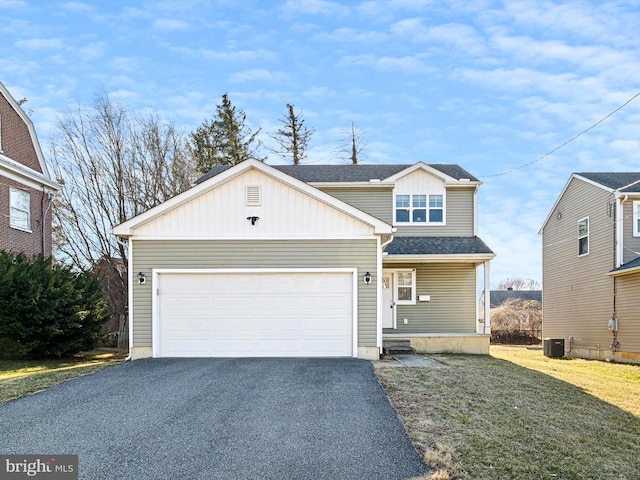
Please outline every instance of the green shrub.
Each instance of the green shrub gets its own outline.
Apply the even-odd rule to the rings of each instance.
[[[32,260],[21,254],[15,255],[0,251],[0,337],[6,355],[36,358],[64,357],[95,348],[98,340],[100,327],[109,314],[103,300],[98,277],[88,272],[75,272],[69,267],[55,263],[52,258],[39,257]]]

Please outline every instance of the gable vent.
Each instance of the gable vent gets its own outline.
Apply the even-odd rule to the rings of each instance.
[[[246,206],[261,206],[261,186],[257,185],[252,186],[245,186],[245,202]]]

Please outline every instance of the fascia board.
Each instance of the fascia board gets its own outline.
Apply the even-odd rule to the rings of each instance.
[[[395,186],[395,182],[379,181],[381,182],[372,182],[369,181],[365,182],[310,182],[307,184],[317,188],[329,188],[333,187],[338,188],[378,188],[376,187],[387,189],[393,188]]]
[[[61,186],[41,173],[15,161],[0,153],[0,173],[5,172],[8,174],[13,174],[12,176],[16,181],[25,182],[32,188],[38,188],[45,186],[56,192],[60,190]]]
[[[633,274],[640,273],[640,266],[638,266],[632,268],[609,272],[606,274],[609,276],[618,277]]]
[[[488,261],[493,259],[497,255],[493,254],[454,254],[432,255],[387,255],[383,257],[384,264],[393,263],[472,263]]]

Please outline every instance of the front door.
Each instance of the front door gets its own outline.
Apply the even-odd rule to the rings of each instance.
[[[395,328],[395,322],[396,316],[395,312],[396,308],[394,298],[393,277],[393,273],[383,273],[382,280],[382,328]]]

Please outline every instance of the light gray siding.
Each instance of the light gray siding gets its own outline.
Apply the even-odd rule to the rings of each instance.
[[[396,236],[474,236],[474,196],[475,188],[449,188],[446,192],[446,225],[440,226],[435,226],[397,225],[398,230]]]
[[[613,279],[606,274],[614,267],[615,217],[608,205],[613,199],[611,194],[602,189],[578,179],[572,179],[551,214],[542,234],[543,248],[543,336],[547,338],[564,338],[566,343],[571,336],[575,348],[607,348],[612,340],[606,324],[613,314]],[[589,254],[578,257],[578,220],[589,216]]]
[[[633,236],[634,227],[633,222],[633,201],[640,199],[636,197],[637,198],[630,198],[622,204],[623,214],[623,263],[628,262],[640,256],[637,252],[640,252],[640,237],[636,236]]]
[[[324,187],[319,188],[326,193],[331,195],[387,223],[392,224],[393,218],[393,202],[392,187],[384,188],[347,188]]]
[[[416,295],[430,295],[432,299],[428,302],[419,302],[415,305],[397,305],[397,329],[384,329],[384,333],[408,334],[413,333],[468,333],[472,334],[476,332],[476,269],[473,264],[454,264],[436,263],[434,264],[418,264],[400,265],[394,264],[392,268],[416,268]],[[405,318],[409,321],[405,326],[404,322]]]
[[[376,346],[377,298],[376,288],[377,264],[376,258],[377,244],[374,239],[366,240],[329,240],[251,241],[161,240],[133,240],[133,265],[134,279],[137,272],[144,272],[148,280],[143,286],[134,281],[133,296],[133,341],[135,347],[148,347],[152,345],[152,290],[151,269],[205,268],[358,268],[358,346]],[[367,271],[372,274],[372,285],[366,285],[360,280]]]
[[[618,322],[618,340],[620,343],[620,352],[631,352],[640,353],[640,273],[616,277],[616,287],[617,292],[616,301],[616,306]]]

